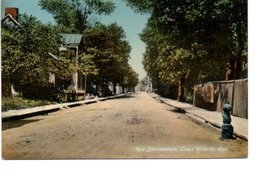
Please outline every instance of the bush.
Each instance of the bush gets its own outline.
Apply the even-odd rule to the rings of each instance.
[[[49,101],[43,100],[33,100],[27,99],[20,97],[2,97],[2,111],[15,110],[19,109],[23,109],[37,106],[41,106],[50,104],[54,103]]]
[[[20,87],[20,89],[24,98],[30,99],[45,100],[54,101],[59,102],[60,100],[59,95],[61,91],[57,88],[51,84],[44,86],[34,84],[36,85],[24,85]]]

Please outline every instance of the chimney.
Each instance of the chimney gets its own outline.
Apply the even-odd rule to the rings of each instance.
[[[18,21],[18,15],[19,11],[18,8],[10,7],[6,8],[5,9],[5,15],[10,14],[14,19]]]

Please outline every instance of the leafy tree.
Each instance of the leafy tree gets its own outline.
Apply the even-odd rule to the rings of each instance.
[[[83,33],[85,29],[90,26],[90,18],[92,14],[109,14],[113,11],[115,7],[113,3],[109,1],[99,0],[40,0],[39,5],[50,13],[54,15],[54,19],[56,20],[57,24],[61,25],[61,29],[70,29],[70,31],[74,31],[78,32]]]
[[[91,15],[100,14],[109,14],[114,10],[115,6],[111,1],[99,0],[40,0],[39,5],[44,9],[53,14],[58,26],[58,30],[65,32],[76,32],[83,33],[84,47],[84,52],[80,57],[78,65],[78,71],[86,75],[89,81],[95,83],[97,90],[99,85],[104,86],[111,82],[114,84],[114,93],[116,89],[116,84],[124,85],[124,77],[130,72],[128,61],[131,48],[129,44],[125,39],[125,34],[122,28],[115,23],[107,26],[97,23],[93,26],[90,25],[91,19]]]
[[[79,68],[79,67],[76,62],[75,55],[72,51],[68,50],[64,51],[59,51],[58,59],[47,60],[49,61],[48,64],[49,72],[56,75],[55,76],[55,77],[61,80],[69,80],[73,74],[75,74]]]
[[[94,76],[98,75],[99,71],[100,70],[96,67],[95,62],[95,58],[97,57],[93,54],[89,53],[87,54],[85,54],[80,57],[80,60],[79,69],[84,75],[88,76],[92,75]]]
[[[19,35],[19,33],[15,31],[13,32],[10,30],[6,29],[2,29],[1,31],[2,43],[1,47],[2,55],[2,74],[3,82],[4,80],[8,82],[13,83],[15,79],[15,74],[17,71],[18,70],[23,67],[21,62],[20,61],[20,56],[22,55],[21,44],[21,35]]]
[[[95,85],[105,84],[106,85],[109,81],[114,83],[114,91],[115,93],[116,84],[124,85],[124,78],[129,72],[129,67],[130,67],[128,63],[129,55],[131,48],[129,44],[125,39],[125,35],[123,29],[115,23],[107,26],[106,25],[98,24],[92,28],[85,31],[84,35],[85,53],[88,57],[90,63],[94,64],[97,72],[94,75]]]
[[[48,25],[44,25],[41,23],[34,17],[25,14],[20,16],[20,23],[23,27],[12,30],[6,28],[2,30],[2,71],[3,77],[6,81],[14,84],[17,88],[25,97],[34,98],[45,98],[43,97],[50,94],[46,93],[51,90],[47,88],[50,87],[48,75],[53,69],[49,67],[50,61],[54,59],[49,55],[49,51],[50,52],[56,55],[58,54],[58,50],[61,43],[61,39],[57,32],[52,26]]]
[[[247,39],[247,1],[222,0],[214,1],[209,1],[205,0],[197,1],[183,0],[185,1],[169,0],[162,1],[156,0],[147,1],[145,0],[126,0],[129,6],[133,7],[137,11],[143,13],[147,13],[151,15],[147,26],[140,38],[147,44],[147,50],[144,56],[144,62],[145,68],[154,80],[165,82],[169,85],[178,81],[181,85],[186,81],[189,88],[192,83],[213,80],[219,80],[225,78],[225,64],[230,61],[232,68],[233,79],[238,79],[241,68],[241,63],[246,61]],[[184,94],[179,92],[179,100],[183,100],[180,96]],[[183,92],[182,86],[179,86],[179,91]],[[157,85],[162,85],[162,82]]]
[[[138,78],[138,74],[129,66],[128,68],[128,72],[127,73],[124,77],[123,84],[123,86],[128,88],[128,90],[133,92],[135,91],[134,87],[135,88],[139,82]]]

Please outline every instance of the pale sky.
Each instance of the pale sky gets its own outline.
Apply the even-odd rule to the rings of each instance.
[[[145,45],[139,38],[138,34],[141,33],[144,28],[148,18],[148,15],[143,15],[135,13],[131,8],[126,6],[125,2],[122,0],[114,0],[116,7],[114,12],[108,16],[98,16],[95,18],[105,24],[109,24],[115,22],[119,25],[122,26],[126,34],[126,37],[130,44],[132,48],[130,55],[131,59],[130,58],[129,63],[133,68],[139,75],[139,79],[145,78],[146,74],[143,68],[142,62],[143,54],[145,51]],[[38,5],[38,0],[1,0],[1,16],[4,17],[4,11],[5,7],[15,7],[19,8],[19,13],[23,14],[24,13],[35,16],[39,20],[45,23],[54,23],[54,19],[53,19],[52,15],[41,9]]]

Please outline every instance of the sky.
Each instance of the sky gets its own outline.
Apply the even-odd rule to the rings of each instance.
[[[145,26],[149,15],[144,15],[136,13],[129,7],[125,5],[127,4],[122,0],[112,0],[115,4],[116,8],[113,13],[108,16],[95,16],[97,20],[105,24],[110,24],[116,22],[120,26],[122,26],[126,34],[126,38],[129,42],[132,48],[130,55],[129,63],[133,68],[139,75],[139,79],[145,78],[146,74],[143,68],[142,62],[143,54],[145,51],[145,45],[139,38],[139,33],[141,33]],[[19,13],[23,14],[24,13],[35,16],[39,20],[45,23],[50,23],[55,24],[52,14],[50,14],[46,11],[41,9],[38,5],[38,0],[1,0],[1,17],[5,16],[4,15],[4,11],[5,7],[16,7],[19,9]]]

